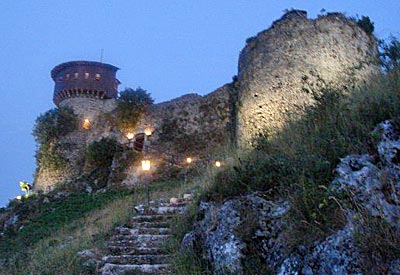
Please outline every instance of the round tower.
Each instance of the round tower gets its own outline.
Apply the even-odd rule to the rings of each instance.
[[[53,101],[58,107],[62,101],[68,98],[75,97],[82,97],[103,99],[116,98],[117,96],[119,82],[116,78],[116,72],[119,68],[108,64],[90,61],[71,61],[56,66],[51,72],[51,76],[55,83]]]
[[[112,108],[107,99],[113,99],[117,98],[119,81],[116,77],[116,72],[120,69],[112,65],[98,62],[88,61],[70,61],[56,66],[51,72],[51,76],[55,83],[53,99],[54,103],[59,107],[67,106],[72,108],[76,113],[80,115],[92,117],[103,111]]]

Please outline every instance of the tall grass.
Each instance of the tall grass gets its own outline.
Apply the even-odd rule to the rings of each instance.
[[[328,88],[314,94],[315,104],[308,108],[300,118],[288,115],[287,122],[281,130],[272,136],[261,137],[258,141],[258,146],[249,155],[238,160],[237,164],[226,168],[217,175],[204,197],[213,200],[222,200],[227,197],[244,194],[250,191],[263,191],[272,198],[279,196],[287,198],[291,201],[292,207],[287,219],[287,241],[289,249],[300,244],[308,244],[322,237],[343,225],[343,217],[337,203],[337,194],[333,194],[329,189],[329,185],[334,176],[334,170],[341,158],[349,154],[364,152],[373,152],[377,137],[372,132],[375,126],[381,121],[397,117],[400,109],[400,73],[396,71],[372,80],[368,85],[353,91],[340,91]]]

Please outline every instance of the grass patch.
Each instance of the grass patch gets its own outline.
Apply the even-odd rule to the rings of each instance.
[[[17,231],[9,232],[2,237],[0,244],[0,274],[93,274],[94,269],[84,269],[76,252],[88,249],[96,249],[100,255],[106,255],[105,243],[111,235],[115,227],[125,224],[133,214],[133,205],[146,204],[146,188],[142,187],[135,190],[111,190],[107,192],[90,195],[81,193],[73,193],[57,202],[37,203],[38,198],[23,201],[13,207],[20,207],[20,213],[29,210],[33,211],[24,217],[23,228]],[[166,199],[177,194],[184,188],[179,181],[153,182],[150,189],[150,199],[157,199],[162,197]]]
[[[360,216],[360,222],[357,227],[356,235],[355,233],[356,246],[361,255],[362,269],[365,274],[387,274],[392,261],[400,258],[400,229],[392,226],[381,217],[373,217],[365,213]]]

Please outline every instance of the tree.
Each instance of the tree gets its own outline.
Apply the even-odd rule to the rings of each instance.
[[[380,48],[381,50],[380,55],[382,64],[386,72],[392,71],[400,68],[400,42],[396,37],[392,36],[390,36],[388,40],[390,41],[383,41],[385,40],[380,41]]]
[[[128,131],[132,131],[136,126],[140,119],[141,114],[143,114],[149,105],[153,104],[154,100],[152,99],[150,94],[145,90],[139,87],[137,89],[127,88],[120,92],[117,105],[116,112],[116,122],[119,129],[124,132]]]
[[[357,25],[363,29],[367,34],[372,35],[374,31],[374,24],[370,19],[368,16],[362,16],[361,19],[357,19],[357,22],[356,20]]]

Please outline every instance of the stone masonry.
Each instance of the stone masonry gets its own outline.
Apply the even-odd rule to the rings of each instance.
[[[307,12],[294,10],[287,13],[280,19],[274,22],[270,28],[259,33],[254,37],[248,39],[245,47],[240,53],[238,69],[239,93],[236,131],[239,145],[247,147],[261,134],[271,134],[283,126],[288,114],[293,113],[301,114],[304,109],[313,102],[312,93],[328,85],[344,90],[366,82],[370,76],[378,72],[379,68],[377,64],[377,43],[375,38],[369,35],[352,20],[339,13],[329,13],[316,19],[307,19]]]

